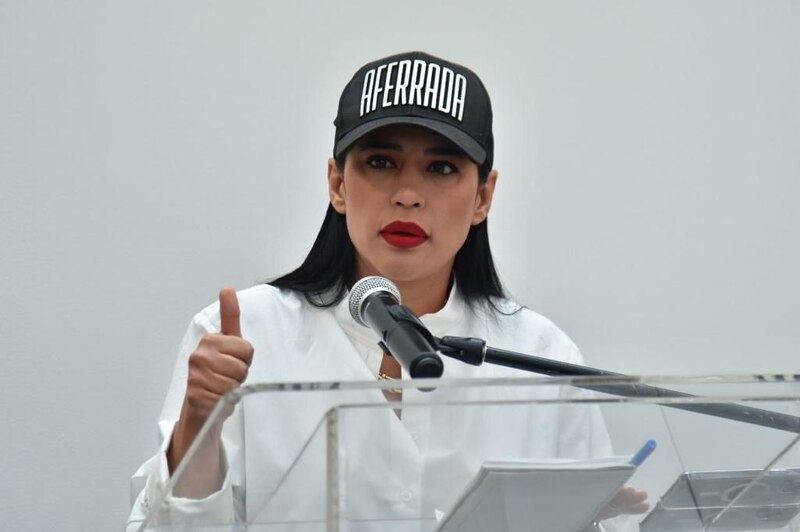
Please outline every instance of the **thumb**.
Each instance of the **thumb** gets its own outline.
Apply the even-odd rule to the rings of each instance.
[[[236,293],[232,287],[226,286],[221,289],[219,293],[220,317],[221,323],[220,332],[224,335],[241,337],[240,322],[240,312],[239,305]]]

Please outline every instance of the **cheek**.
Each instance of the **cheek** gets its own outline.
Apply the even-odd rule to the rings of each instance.
[[[348,210],[353,210],[358,214],[376,203],[381,195],[381,190],[358,175],[348,176],[344,189],[345,191],[344,197],[346,206]]]
[[[476,196],[471,190],[460,194],[456,197],[452,198],[450,217],[453,222],[456,223],[471,225],[475,213],[477,202]]]
[[[475,199],[473,194],[465,194],[448,204],[447,209],[444,213],[443,226],[447,228],[448,238],[456,248],[460,248],[467,236],[472,225],[475,209]]]
[[[355,229],[367,216],[368,202],[365,202],[360,191],[354,187],[349,190],[345,198],[346,218],[347,216],[348,226],[352,225]]]
[[[349,190],[345,200],[347,229],[351,239],[357,247],[363,243],[372,230],[373,220],[376,218],[372,210],[374,210],[374,203],[365,198],[363,192],[356,187],[354,187]]]

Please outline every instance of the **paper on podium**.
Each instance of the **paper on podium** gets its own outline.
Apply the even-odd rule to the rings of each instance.
[[[441,532],[484,532],[489,530],[515,532],[582,532],[591,526],[592,521],[636,470],[630,456],[579,460],[545,459],[533,461],[487,461],[449,512],[444,517],[437,530]]]

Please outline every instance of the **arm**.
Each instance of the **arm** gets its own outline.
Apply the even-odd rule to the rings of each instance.
[[[168,467],[171,475],[183,458],[207,419],[214,406],[224,393],[239,386],[245,379],[253,356],[253,347],[241,337],[238,300],[233,289],[227,287],[220,290],[220,334],[205,334],[188,360],[187,387],[179,419],[175,426],[167,455]],[[203,498],[220,489],[224,472],[222,462],[221,423],[214,427],[197,452],[195,459],[189,466],[175,490],[175,495],[190,498]]]
[[[137,530],[147,515],[154,515],[154,506],[164,493],[164,488],[210,413],[219,396],[229,389],[237,386],[245,379],[252,355],[252,347],[241,339],[238,320],[238,302],[234,290],[227,288],[220,292],[220,332],[215,334],[216,326],[208,320],[206,311],[197,315],[185,335],[159,423],[162,444],[158,453],[143,464],[131,479],[131,513],[128,519],[128,530]],[[183,481],[167,497],[162,520],[161,511],[156,521],[178,519],[182,522],[229,523],[235,519],[238,501],[226,460],[240,451],[236,439],[222,443],[222,422],[206,437],[204,445],[197,454],[199,467],[189,466],[182,476]],[[226,426],[242,422],[237,415],[225,422]],[[224,433],[234,435],[239,432],[229,426]]]

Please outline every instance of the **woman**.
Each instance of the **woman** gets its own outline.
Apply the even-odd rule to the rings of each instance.
[[[241,383],[401,379],[405,375],[396,361],[377,347],[374,334],[352,322],[345,307],[349,286],[366,275],[381,275],[396,283],[405,304],[437,335],[481,336],[493,345],[576,363],[583,361],[575,345],[547,319],[506,300],[491,258],[486,223],[498,177],[493,165],[492,111],[488,95],[477,75],[462,66],[417,51],[381,59],[363,66],[346,86],[339,103],[333,158],[328,161],[329,208],[319,234],[306,260],[294,271],[274,281],[237,293],[224,287],[218,302],[196,315],[185,338],[161,418],[162,450],[136,473],[132,486],[136,500],[129,524],[138,522],[185,454],[220,396]],[[216,523],[257,520],[256,493],[272,494],[325,411],[336,403],[311,396],[304,403],[260,404],[225,424],[247,427],[247,449],[257,446],[264,451],[242,463],[235,429],[215,428],[200,448],[195,468],[190,466],[169,500],[170,511],[204,515]],[[372,420],[389,424],[388,433],[447,426],[446,434],[472,442],[455,452],[439,453],[435,463],[426,457],[436,443],[431,440],[411,445],[399,469],[445,467],[449,476],[462,467],[461,480],[468,480],[488,451],[521,456],[593,456],[610,454],[610,444],[598,411],[583,408],[579,415],[565,416],[552,408],[526,417],[523,428],[488,410],[419,421],[413,413]],[[515,375],[507,368],[476,367],[445,360],[446,377]],[[309,520],[316,510],[309,494],[302,502],[281,503],[282,520]],[[370,500],[369,486],[351,511],[365,520],[386,511],[386,501]],[[413,489],[405,489],[408,516],[443,509],[452,496],[422,511]],[[247,504],[237,489],[244,471],[259,470],[260,487],[248,484]],[[418,390],[406,390],[405,394],[387,394],[387,399],[413,402]],[[398,481],[396,468],[375,479],[376,484]],[[627,511],[641,510],[642,495],[634,492]],[[535,393],[582,394],[553,388]],[[283,427],[276,436],[268,427]],[[361,442],[366,453],[375,446]]]

